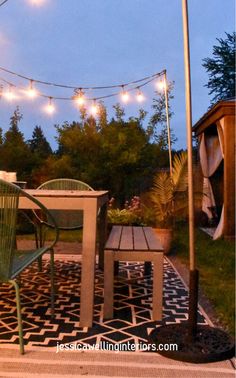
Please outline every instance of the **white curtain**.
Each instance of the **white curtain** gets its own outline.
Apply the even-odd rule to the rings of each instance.
[[[224,125],[222,121],[217,122],[217,135],[205,135],[205,133],[201,133],[199,153],[200,151],[200,161],[203,174],[204,177],[203,182],[203,197],[202,210],[207,214],[210,219],[212,218],[212,213],[209,208],[216,206],[212,188],[211,183],[209,178],[213,175],[219,166],[221,162],[224,157]],[[223,232],[223,227],[224,207],[222,207],[222,212],[219,224],[213,237],[215,239],[221,236]]]
[[[219,238],[223,235],[224,227],[224,204],[223,204],[221,213],[220,220],[213,236],[213,240],[215,240]],[[221,119],[217,124],[217,129],[219,137],[220,144],[222,156],[224,159],[224,119]]]
[[[200,144],[200,157],[201,165],[203,173],[203,176],[207,178],[211,177],[215,172],[219,166],[222,160],[223,156],[222,152],[221,145],[218,135],[206,136],[205,133],[202,133]]]

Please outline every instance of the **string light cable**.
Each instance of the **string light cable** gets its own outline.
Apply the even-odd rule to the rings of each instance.
[[[8,0],[5,0],[0,3],[0,7],[4,5]]]
[[[154,80],[156,78],[164,75],[165,70],[162,71],[149,76],[144,77],[144,78],[133,81],[127,82],[128,83],[117,84],[102,86],[77,86],[79,85],[74,86],[70,85],[62,84],[46,81],[35,79],[26,76],[15,72],[0,66],[0,70],[2,71],[18,77],[24,79],[28,81],[32,81],[35,83],[37,83],[49,86],[53,86],[63,88],[78,90],[78,89],[83,90],[98,90],[116,88],[126,87],[130,85],[134,85],[147,80],[152,79]]]
[[[166,74],[166,70],[145,77],[140,79],[120,84],[97,86],[75,86],[36,79],[26,76],[3,67],[0,67],[0,71],[25,80],[28,82],[28,87],[16,84],[11,80],[7,80],[3,77],[0,77],[0,81],[8,85],[8,90],[5,92],[3,87],[1,91],[2,96],[9,100],[17,98],[17,94],[13,93],[13,89],[18,90],[26,94],[29,98],[33,99],[37,96],[48,99],[50,102],[56,100],[71,101],[76,102],[79,107],[83,105],[86,101],[95,103],[99,101],[117,96],[121,96],[123,102],[126,103],[130,100],[129,93],[135,91],[137,92],[136,97],[138,102],[144,101],[144,96],[140,89],[142,88],[155,80],[162,78]],[[66,96],[55,96],[42,92],[35,88],[35,84],[41,84],[50,87],[57,87],[65,89],[73,89],[73,93],[70,97]],[[110,90],[112,89],[118,89],[114,92],[90,97],[86,96],[90,91],[97,90]]]

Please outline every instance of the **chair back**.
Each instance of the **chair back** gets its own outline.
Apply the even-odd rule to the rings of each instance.
[[[6,281],[10,278],[13,261],[14,251],[16,240],[16,226],[18,205],[20,189],[16,186],[10,183],[0,179],[0,281]]]
[[[83,211],[63,210],[50,210],[50,212],[57,221],[57,224],[60,230],[73,230],[81,228],[83,224]],[[89,185],[79,180],[63,178],[55,179],[46,182],[40,185],[37,189],[47,190],[45,189],[54,190],[82,190],[80,191],[89,190],[94,190]],[[50,225],[49,219],[45,222]]]

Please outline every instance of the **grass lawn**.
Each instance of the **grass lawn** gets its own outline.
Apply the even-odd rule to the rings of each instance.
[[[198,228],[195,233],[196,241],[195,247],[197,268],[199,271],[200,281],[200,285],[203,291],[213,304],[216,312],[221,322],[230,333],[234,335],[235,327],[235,250],[234,243],[228,242],[222,239],[213,241],[210,237],[200,230]],[[175,234],[173,244],[176,254],[182,262],[188,265],[189,261],[188,230],[187,225],[181,225],[176,226]]]

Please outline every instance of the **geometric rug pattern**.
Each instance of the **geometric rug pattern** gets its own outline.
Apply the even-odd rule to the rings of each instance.
[[[43,270],[39,273],[37,262],[21,274],[21,295],[24,341],[25,345],[34,346],[54,347],[58,344],[73,343],[88,344],[92,345],[106,343],[112,344],[123,343],[138,344],[147,342],[148,334],[155,328],[162,324],[178,323],[188,319],[188,293],[178,274],[169,262],[165,258],[164,267],[163,312],[163,321],[151,321],[152,287],[152,276],[143,276],[143,263],[120,263],[119,275],[115,281],[115,287],[114,318],[110,320],[103,320],[103,271],[96,269],[94,316],[93,328],[83,328],[79,326],[80,316],[80,287],[81,265],[79,261],[66,261],[57,259],[55,263],[55,279],[57,290],[55,305],[55,317],[51,320],[50,311],[50,297],[49,260],[43,260]],[[17,321],[14,289],[9,284],[0,284],[0,343],[18,343]],[[207,325],[207,321],[199,309],[198,314],[198,323]]]

